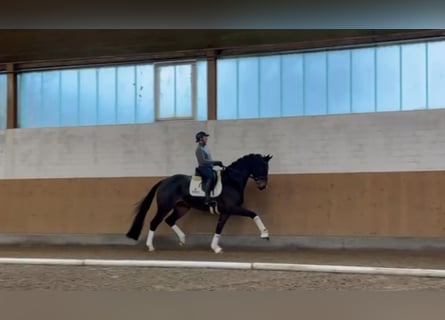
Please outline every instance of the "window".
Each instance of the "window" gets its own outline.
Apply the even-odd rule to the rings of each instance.
[[[445,108],[445,93],[443,89],[445,81],[445,41],[436,41],[335,50],[327,50],[315,52],[278,54],[266,56],[254,56],[219,59],[217,65],[217,87],[218,119],[234,119],[314,115],[427,109],[432,108]]]
[[[346,113],[351,112],[352,105],[351,87],[352,83],[351,76],[351,50],[339,50],[337,51],[331,51],[327,53],[327,104],[327,112],[331,114],[334,113]]]
[[[7,78],[6,74],[0,74],[0,130],[4,130],[6,128],[7,122]]]
[[[204,60],[191,63],[180,63],[168,65],[148,64],[49,71],[18,73],[18,125],[23,128],[98,125],[129,124],[136,123],[152,123],[157,119],[187,118],[207,121],[207,62]]]
[[[299,116],[304,114],[305,105],[304,96],[304,88],[303,81],[304,63],[302,55],[288,54],[281,56],[280,80],[281,102],[281,116]]]
[[[360,49],[351,50],[350,62],[351,64],[351,112],[361,113],[362,112],[374,112],[376,109],[376,98],[375,63],[376,57],[375,50],[371,48],[364,48]]]
[[[445,58],[445,40],[436,41],[383,45],[348,49],[221,58],[217,59],[217,119],[243,119],[390,111],[445,108]],[[202,60],[183,61],[34,72],[22,72],[17,75],[18,105],[18,127],[45,127],[147,123],[176,119],[207,120],[207,60]],[[0,129],[6,128],[6,75],[0,73]]]
[[[445,59],[444,60],[445,52],[445,41],[438,41],[434,42],[428,43],[426,48],[428,61],[427,66],[427,80],[428,84],[427,97],[427,108],[445,108]]]
[[[153,122],[153,97],[151,88],[153,87],[153,67],[149,65],[141,65],[139,66],[131,66],[107,67],[20,73],[18,77],[18,125],[23,128],[34,127],[47,127],[96,125]]]
[[[377,102],[376,100],[377,111],[394,111],[401,110],[401,84],[400,47],[395,45],[391,46],[378,47],[376,50],[376,86]]]
[[[304,92],[305,102],[304,109],[306,115],[319,115],[328,113],[327,102],[327,92],[328,88],[327,83],[327,52],[317,52],[315,53],[308,53],[303,55],[305,72],[304,73]],[[287,84],[292,86],[292,83]]]
[[[195,63],[177,63],[175,64],[156,64],[155,67],[155,100],[156,116],[157,120],[178,119],[194,119],[196,114],[196,67]]]
[[[239,119],[238,96],[238,59],[221,59],[217,61],[217,119],[223,120],[226,119]],[[251,108],[254,106],[250,105],[248,106]]]
[[[427,93],[427,74],[426,43],[421,43],[419,44],[412,44],[401,46],[400,48],[401,70],[401,104],[403,110],[424,109],[427,107],[427,101],[426,97]]]

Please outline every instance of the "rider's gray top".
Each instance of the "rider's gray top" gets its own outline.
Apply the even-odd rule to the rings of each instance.
[[[195,152],[198,163],[199,166],[212,167],[213,165],[213,160],[210,153],[206,145],[198,144]]]

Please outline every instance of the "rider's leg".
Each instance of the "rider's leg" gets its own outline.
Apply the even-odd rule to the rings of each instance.
[[[210,194],[212,181],[210,177],[208,177],[204,187],[205,195],[205,201],[206,205],[209,205],[211,201],[211,199]]]
[[[210,195],[213,179],[213,173],[212,168],[204,168],[204,170],[202,170],[202,172],[205,177],[202,178],[204,178],[204,182],[203,187],[205,194],[205,204],[207,205],[211,205],[212,203]]]

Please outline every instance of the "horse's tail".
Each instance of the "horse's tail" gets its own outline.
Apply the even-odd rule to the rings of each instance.
[[[137,213],[134,218],[133,223],[130,229],[125,236],[134,240],[138,240],[138,239],[143,227],[144,220],[153,200],[157,190],[163,179],[153,186],[144,199],[140,201],[137,207]]]

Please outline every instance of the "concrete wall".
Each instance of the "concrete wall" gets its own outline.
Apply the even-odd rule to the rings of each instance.
[[[0,201],[2,208],[0,215],[0,233],[48,233],[123,234],[130,225],[134,205],[159,178],[170,174],[192,172],[195,165],[194,152],[194,133],[202,129],[211,133],[210,147],[215,157],[228,164],[245,154],[253,152],[275,154],[271,164],[270,189],[260,192],[250,184],[247,193],[246,205],[259,212],[273,235],[436,237],[445,236],[445,198],[442,194],[445,186],[445,110],[254,120],[195,122],[167,122],[147,125],[9,130],[0,134]],[[216,218],[208,214],[192,212],[179,223],[189,233],[211,234],[214,230]],[[225,234],[256,234],[257,230],[250,220],[234,217],[228,224]],[[171,232],[164,224],[159,232]]]
[[[9,179],[26,178],[120,177],[163,176],[179,172],[187,173],[192,171],[195,165],[194,152],[194,134],[199,130],[206,130],[211,134],[210,147],[214,156],[227,164],[250,152],[269,153],[276,155],[271,164],[271,173],[293,174],[298,173],[362,172],[437,170],[445,170],[445,110],[431,110],[394,113],[385,113],[249,120],[196,122],[172,121],[147,125],[114,126],[9,130],[0,134],[0,177]]]

